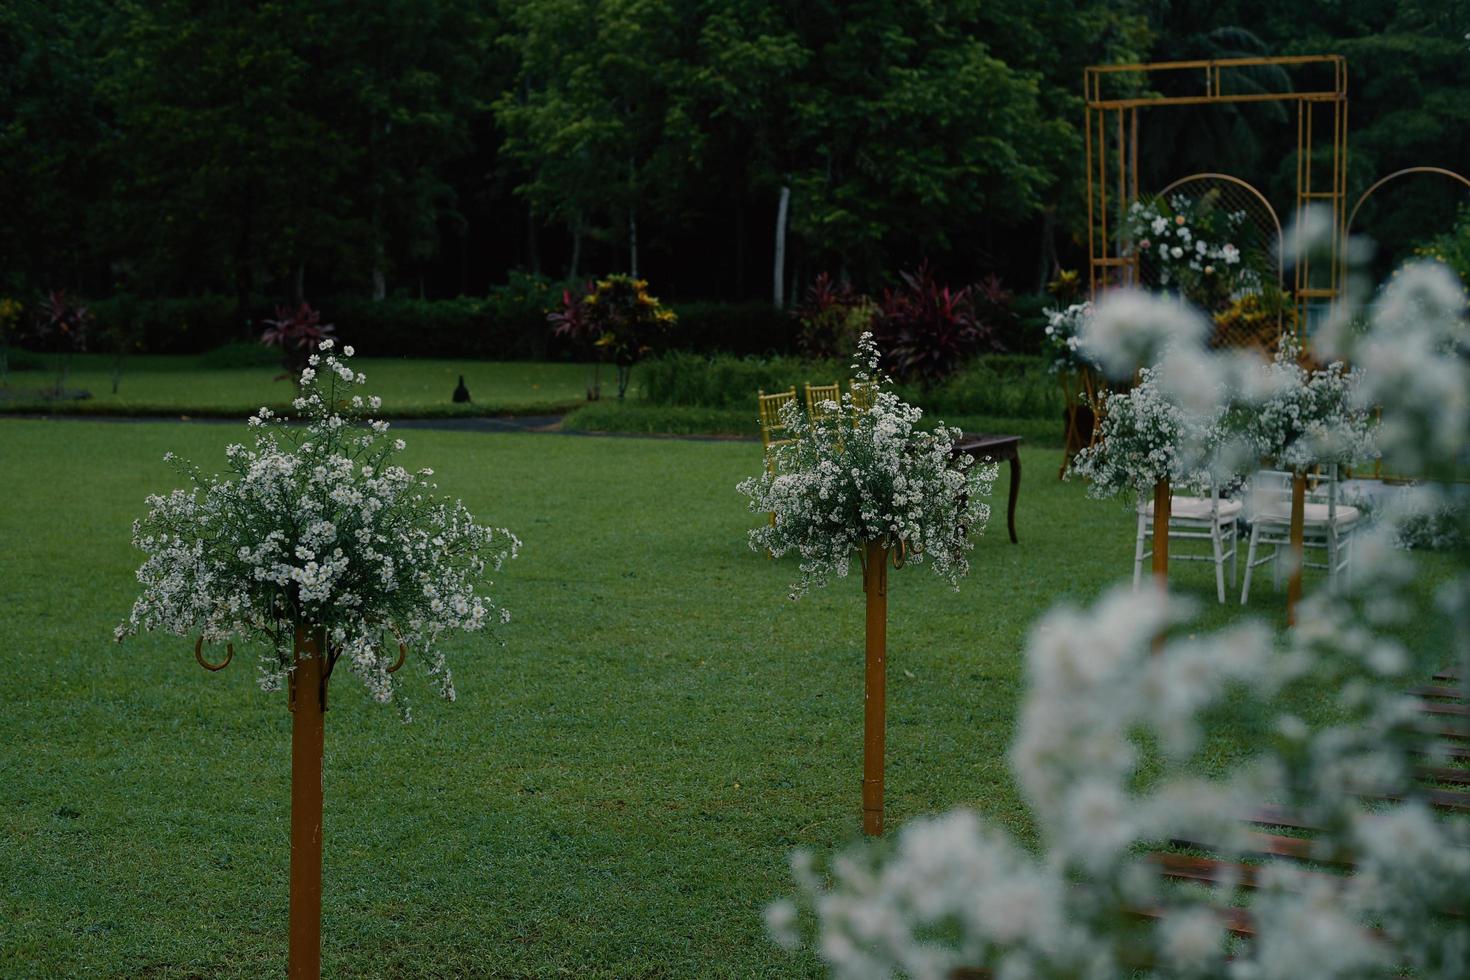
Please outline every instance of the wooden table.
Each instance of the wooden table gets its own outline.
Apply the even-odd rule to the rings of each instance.
[[[974,460],[1008,461],[1010,474],[1007,514],[1008,531],[1012,543],[1018,543],[1015,524],[1015,513],[1021,474],[1019,451],[1020,436],[1014,435],[975,433],[965,433],[954,445],[954,452],[967,454]]]

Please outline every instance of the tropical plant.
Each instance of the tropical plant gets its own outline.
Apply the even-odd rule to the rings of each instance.
[[[775,517],[749,533],[750,548],[778,557],[793,551],[799,553],[801,578],[791,587],[792,598],[849,572],[851,559],[870,541],[882,541],[888,548],[900,548],[909,562],[929,561],[935,571],[954,584],[969,571],[968,553],[989,518],[989,507],[979,498],[988,495],[996,473],[994,464],[971,468],[969,456],[953,451],[959,432],[940,423],[930,432],[916,428],[923,412],[901,400],[881,370],[879,351],[870,332],[859,339],[855,370],[857,383],[873,385],[872,405],[856,406],[848,392],[833,411],[810,418],[794,401],[783,408],[782,422],[795,441],[775,449],[774,465],[736,488],[749,499],[750,511]]]
[[[1077,270],[1061,269],[1053,279],[1046,283],[1046,292],[1055,299],[1070,306],[1080,301],[1085,290],[1080,274]]]
[[[40,303],[32,320],[27,342],[43,351],[56,353],[56,381],[48,393],[56,397],[65,397],[65,387],[73,354],[86,350],[88,332],[94,321],[93,314],[88,307],[69,298],[64,290],[51,291]]]
[[[116,628],[117,640],[151,629],[210,641],[255,640],[262,643],[260,683],[266,690],[278,689],[291,667],[295,634],[301,627],[325,635],[328,672],[342,657],[379,703],[393,699],[395,681],[392,672],[401,644],[419,658],[443,697],[454,699],[453,679],[439,642],[450,631],[479,631],[509,616],[482,588],[484,573],[516,555],[520,541],[508,531],[480,525],[461,502],[439,497],[430,468],[411,472],[393,460],[406,447],[401,439],[388,439],[388,422],[371,419],[382,400],[356,393],[366,379],[350,367],[351,346],[336,357],[332,338],[323,338],[303,369],[293,407],[300,417],[278,416],[264,408],[249,420],[255,444],[226,447],[229,476],[221,478],[168,454],[190,486],[148,498],[149,514],[134,525],[133,544],[147,556],[136,574],[143,587],[127,621]]]
[[[901,287],[885,289],[878,318],[874,321],[873,334],[895,377],[902,381],[915,380],[928,388],[952,373],[990,338],[987,324],[982,323],[977,314],[971,287],[952,288],[938,283],[928,262],[924,261],[912,272],[901,272]]]
[[[1454,271],[1466,288],[1470,288],[1470,205],[1462,203],[1457,210],[1455,223],[1452,229],[1436,236],[1414,250],[1415,255],[1443,263]]]
[[[590,281],[585,285],[583,294],[574,294],[571,289],[563,289],[560,304],[547,313],[547,322],[551,325],[552,335],[568,343],[579,352],[591,359],[592,371],[587,390],[587,401],[600,400],[600,369],[603,349],[597,345],[602,330],[587,318],[583,297],[594,292],[595,283]]]
[[[578,300],[578,320],[572,321],[564,307],[560,322],[570,327],[571,323],[616,365],[617,372],[618,398],[623,401],[628,386],[632,367],[653,350],[655,345],[676,322],[676,316],[648,292],[646,280],[618,274],[591,283],[586,294]]]
[[[1259,290],[1246,292],[1237,296],[1224,308],[1213,315],[1214,328],[1210,341],[1211,347],[1252,347],[1273,356],[1279,350],[1283,334],[1294,334],[1296,322],[1296,310],[1288,293],[1270,284],[1263,284]]]
[[[313,354],[318,350],[323,342],[334,334],[334,324],[321,324],[321,313],[304,301],[294,307],[276,306],[275,318],[263,320],[267,327],[260,337],[264,345],[281,347],[284,373],[275,380],[290,378],[299,379]]]
[[[7,297],[0,297],[0,384],[8,384],[9,362],[9,350],[17,335],[24,310],[23,305],[17,300]]]

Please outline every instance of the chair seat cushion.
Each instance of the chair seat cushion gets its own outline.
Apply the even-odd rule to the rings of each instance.
[[[1173,496],[1171,503],[1171,516],[1175,518],[1198,520],[1210,520],[1212,499],[1187,496]],[[1239,514],[1242,508],[1242,502],[1223,498],[1219,500],[1218,518],[1227,521]],[[1151,518],[1154,513],[1154,502],[1149,499],[1143,511]]]
[[[1303,511],[1303,520],[1305,525],[1325,525],[1329,523],[1329,506],[1324,503],[1306,502]],[[1278,504],[1274,503],[1256,515],[1258,520],[1274,523],[1290,523],[1290,504]],[[1345,526],[1355,523],[1361,515],[1359,508],[1339,503],[1336,507],[1336,525]]]

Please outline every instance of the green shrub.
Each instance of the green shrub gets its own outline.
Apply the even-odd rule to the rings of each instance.
[[[491,288],[485,296],[437,300],[394,298],[376,301],[363,296],[309,297],[343,342],[359,347],[364,355],[496,359],[569,359],[575,355],[571,345],[553,338],[545,314],[560,303],[563,282],[513,272],[508,282]],[[252,344],[258,341],[265,319],[273,315],[276,303],[265,297],[253,298],[242,316],[235,298],[217,294],[194,297],[148,298],[123,294],[89,304],[100,336],[109,340],[98,348],[165,354],[203,354],[234,343]],[[674,305],[680,323],[667,339],[676,348],[704,353],[789,354],[794,350],[796,326],[785,313],[765,303],[696,303]]]
[[[151,353],[201,353],[230,342],[250,339],[251,327],[248,318],[240,316],[235,299],[219,295],[177,298],[147,299],[129,295],[120,295],[89,304],[98,328],[110,336],[132,338],[136,347]]]
[[[278,348],[269,347],[259,342],[246,342],[242,341],[221,346],[205,353],[198,358],[197,364],[199,368],[209,370],[255,368],[280,368],[281,356]]]
[[[780,391],[795,386],[800,396],[806,383],[823,384],[846,382],[851,372],[847,365],[837,361],[807,361],[792,357],[737,357],[729,355],[710,356],[676,351],[647,361],[639,368],[638,385],[643,400],[649,404],[720,408],[753,409],[758,391]]]
[[[13,372],[22,371],[33,371],[54,370],[54,363],[43,354],[15,347],[9,347],[4,352],[6,358],[8,370]]]
[[[1048,372],[1042,358],[1029,355],[1004,354],[982,356],[971,361],[943,382],[922,395],[916,390],[904,391],[904,396],[932,412],[944,415],[984,415],[1014,418],[1059,418],[1065,404],[1062,390],[1055,377]]]
[[[1064,308],[1068,305],[1045,293],[1017,295],[1011,300],[1011,310],[1015,317],[1012,329],[1001,339],[1007,352],[1015,354],[1037,354],[1041,353],[1046,320],[1045,311],[1050,308]]]
[[[725,355],[707,356],[685,352],[672,352],[643,363],[637,382],[644,402],[653,405],[745,409],[753,405],[758,390],[779,391],[795,386],[801,395],[807,382],[815,384],[847,383],[852,371],[841,361],[808,361],[791,357],[736,357]],[[925,393],[916,386],[904,386],[900,390],[904,398],[934,413],[956,415],[984,415],[1014,418],[1059,418],[1064,404],[1061,389],[1041,358],[1032,355],[984,355],[967,362],[960,370]]]

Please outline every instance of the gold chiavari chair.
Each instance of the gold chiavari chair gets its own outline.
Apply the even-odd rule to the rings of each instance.
[[[805,388],[806,404],[808,415],[813,421],[834,417],[841,412],[841,395],[839,383],[835,382],[829,385],[813,385],[807,381]],[[823,407],[827,402],[834,403],[836,407]]]

